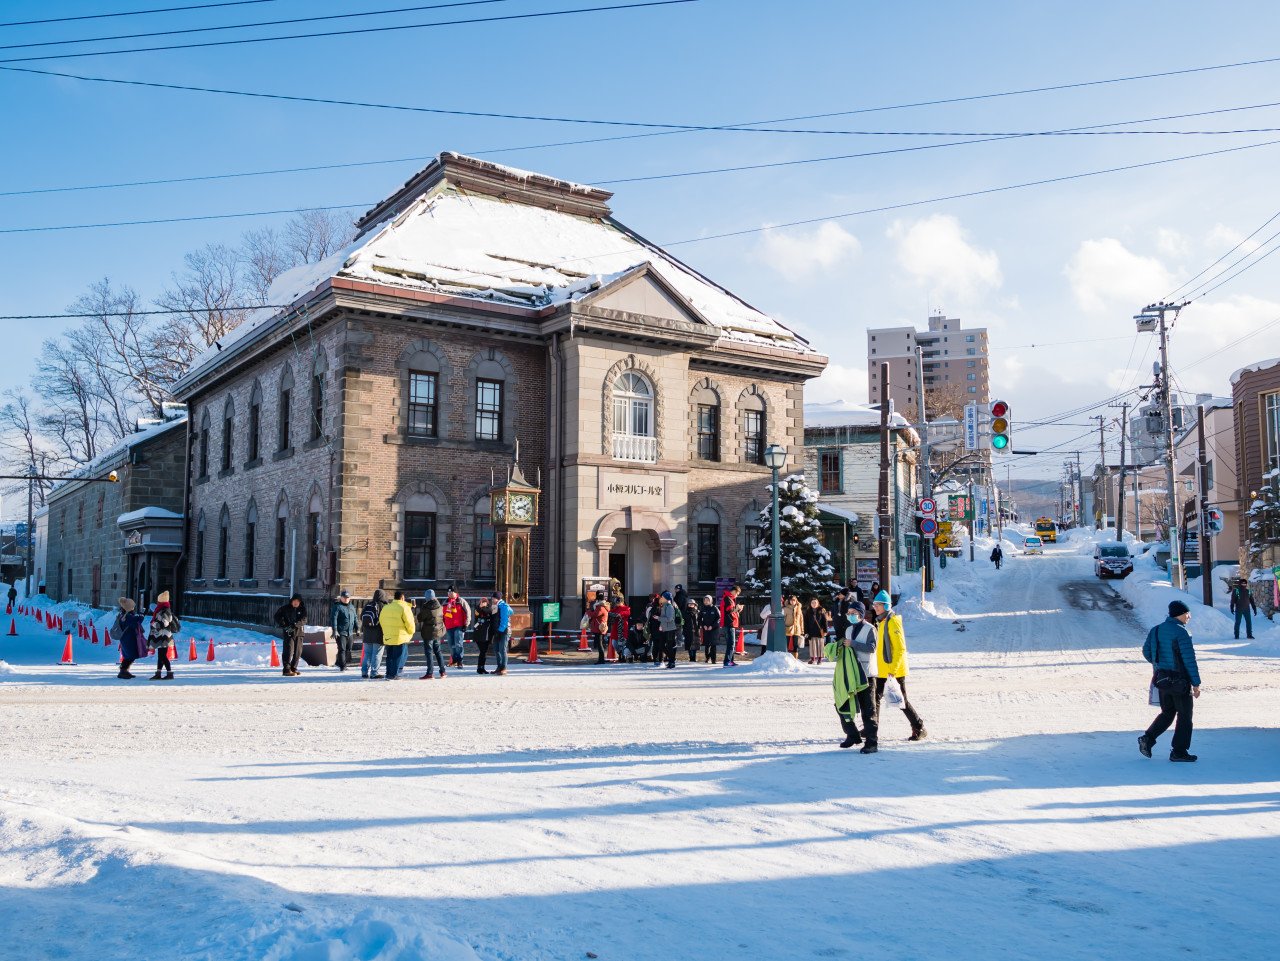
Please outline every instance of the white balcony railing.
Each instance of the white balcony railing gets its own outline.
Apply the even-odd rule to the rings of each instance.
[[[628,434],[615,432],[613,436],[613,458],[619,460],[652,463],[657,462],[657,441],[655,437]]]

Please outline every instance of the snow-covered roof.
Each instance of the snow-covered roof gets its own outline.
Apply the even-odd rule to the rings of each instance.
[[[181,520],[184,515],[159,507],[150,506],[119,515],[117,519],[117,525],[122,526],[139,521],[148,520]]]
[[[1259,361],[1241,368],[1232,373],[1229,379],[1230,383],[1234,386],[1244,374],[1268,369],[1280,365],[1280,357]]]
[[[839,400],[825,403],[805,403],[804,408],[804,422],[806,426],[819,427],[879,427],[881,419],[881,411],[875,407]],[[909,422],[895,411],[890,414],[890,425],[897,428],[909,426]]]
[[[116,461],[131,448],[154,438],[186,423],[187,415],[185,413],[173,419],[150,425],[123,438],[91,461],[70,472],[69,479],[54,486],[50,492],[50,497],[54,497],[69,484],[73,484],[80,479],[97,476],[110,464]]]
[[[852,524],[858,524],[860,520],[859,515],[855,512],[851,510],[820,501],[819,508],[822,512],[841,518]]]
[[[614,220],[605,204],[607,192],[446,152],[358,222],[362,232],[349,246],[321,262],[296,268],[279,276],[267,294],[272,304],[294,304],[331,279],[341,278],[409,291],[437,293],[481,306],[497,304],[541,311],[582,299],[644,264],[719,331],[722,341],[746,343],[817,355],[803,338]],[[218,362],[232,344],[289,313],[264,308],[196,360],[188,377]]]

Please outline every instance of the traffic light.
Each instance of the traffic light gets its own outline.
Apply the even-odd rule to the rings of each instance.
[[[1206,512],[1206,522],[1207,532],[1212,535],[1222,533],[1225,519],[1222,510],[1215,508],[1209,508]]]
[[[1010,429],[1010,408],[1007,402],[1000,400],[990,402],[989,409],[991,416],[991,447],[996,451],[1006,451],[1011,445]]]

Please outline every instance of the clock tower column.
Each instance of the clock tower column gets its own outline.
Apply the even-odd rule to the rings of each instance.
[[[531,530],[537,523],[539,514],[540,488],[526,479],[517,461],[509,468],[507,479],[491,488],[491,518],[495,531],[495,585],[512,609],[511,637],[521,637],[532,629],[532,615],[528,605],[531,549]]]

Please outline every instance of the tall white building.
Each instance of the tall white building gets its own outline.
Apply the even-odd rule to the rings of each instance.
[[[918,345],[922,350],[924,385],[927,391],[943,388],[958,390],[965,402],[986,403],[990,396],[987,328],[964,328],[959,318],[949,318],[938,312],[929,316],[925,331],[909,326],[868,329],[867,336],[869,403],[878,406],[883,395],[883,386],[880,381],[880,363],[889,362],[889,394],[896,410],[914,418],[919,414],[920,387],[916,372],[915,350]]]

